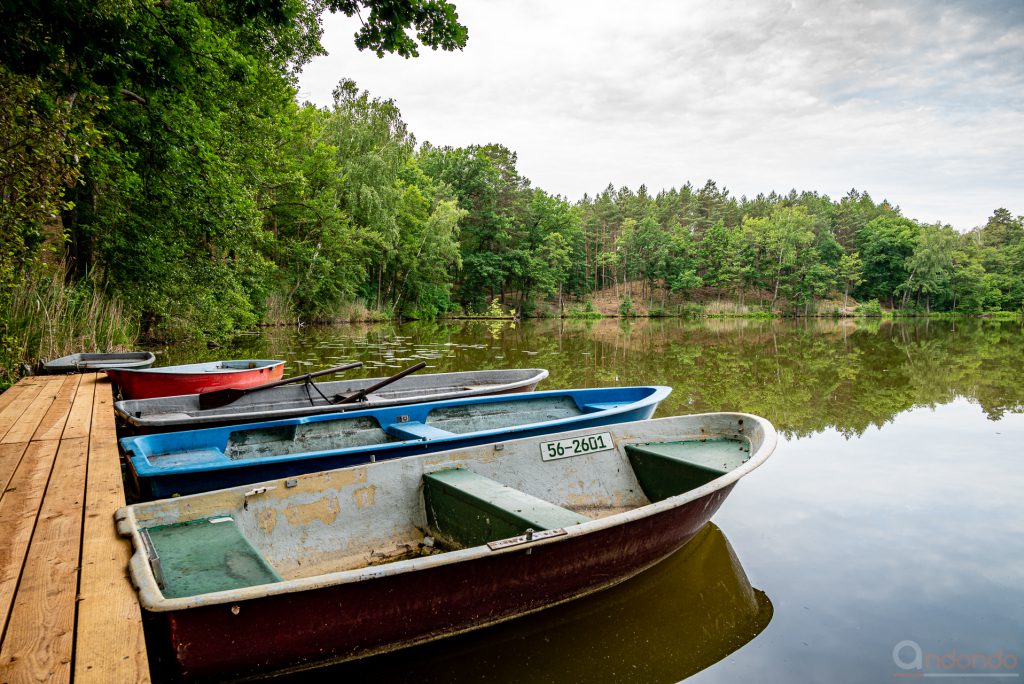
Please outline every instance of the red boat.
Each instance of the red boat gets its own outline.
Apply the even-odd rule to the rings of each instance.
[[[279,380],[283,377],[284,362],[275,360],[230,360],[145,369],[112,369],[106,371],[111,380],[119,386],[122,396],[127,399],[140,399],[191,394],[226,388],[244,389]]]

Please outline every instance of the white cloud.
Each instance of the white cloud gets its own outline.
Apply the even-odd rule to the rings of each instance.
[[[996,206],[1024,214],[1024,7],[1021,3],[814,3],[773,1],[756,3],[646,2],[638,7],[609,2],[461,1],[456,6],[471,35],[464,53],[434,53],[426,49],[417,61],[357,52],[351,41],[358,22],[337,16],[326,17],[324,42],[331,54],[306,67],[299,96],[326,105],[336,81],[347,76],[377,96],[395,99],[418,139],[442,145],[500,142],[519,152],[520,170],[545,190],[574,198],[601,190],[608,183],[658,189],[713,178],[737,194],[808,189],[840,196],[853,186],[899,204],[907,215],[926,221],[944,220],[964,229],[982,223]]]

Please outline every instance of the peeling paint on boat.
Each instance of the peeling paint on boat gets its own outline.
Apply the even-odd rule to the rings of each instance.
[[[313,502],[284,507],[283,513],[289,524],[295,527],[310,525],[313,521],[319,521],[326,525],[332,524],[337,518],[340,511],[340,505],[337,496],[326,496]]]

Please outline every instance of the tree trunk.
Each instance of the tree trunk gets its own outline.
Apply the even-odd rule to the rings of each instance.
[[[381,306],[381,298],[382,278],[383,264],[380,264],[378,268],[377,296],[376,306],[376,310],[380,312]]]

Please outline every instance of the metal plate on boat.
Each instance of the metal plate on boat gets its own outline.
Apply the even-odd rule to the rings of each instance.
[[[610,433],[606,432],[597,434],[540,443],[540,448],[542,460],[549,461],[573,456],[610,450],[615,447]]]
[[[562,528],[538,531],[527,534],[495,541],[489,542],[486,545],[493,551],[554,537],[565,535],[566,531]]]

